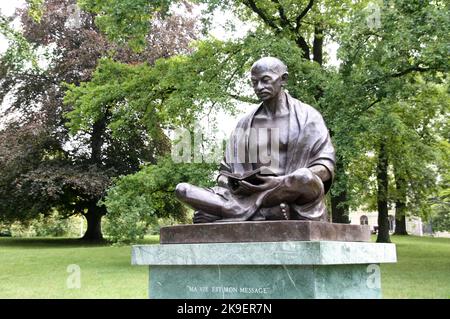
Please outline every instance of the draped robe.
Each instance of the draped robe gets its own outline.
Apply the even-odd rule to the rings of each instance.
[[[334,176],[335,160],[335,151],[330,138],[328,130],[320,113],[312,107],[293,98],[285,92],[289,111],[289,126],[287,156],[285,175],[290,174],[301,168],[309,168],[316,165],[322,165],[330,171],[331,178],[323,183],[320,196],[312,202],[300,205],[294,202],[289,203],[291,219],[326,220],[327,216],[324,196],[329,191]],[[232,133],[226,149],[224,159],[221,164],[221,169],[232,173],[243,174],[254,169],[248,157],[250,148],[249,143],[250,130],[256,113],[260,110],[262,104],[240,120]],[[275,194],[276,189],[271,189],[249,195],[239,195],[233,194],[225,187],[216,186],[210,190],[224,199],[228,208],[235,210],[236,214],[231,218],[223,218],[216,222],[229,222],[247,220],[265,220],[263,203],[267,197]],[[280,204],[274,202],[274,206]]]

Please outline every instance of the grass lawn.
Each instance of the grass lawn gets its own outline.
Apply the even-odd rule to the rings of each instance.
[[[392,242],[396,244],[398,262],[395,264],[385,264],[381,265],[382,281],[383,298],[450,298],[450,238],[439,238],[406,236],[391,236]]]
[[[0,298],[146,298],[148,274],[146,267],[130,265],[131,251],[129,245],[121,247],[83,244],[74,239],[32,239],[0,238]],[[382,289],[385,298],[450,298],[450,239],[406,236],[393,236],[392,241],[397,244],[398,264],[382,264]],[[73,263],[81,268],[81,289],[68,289],[66,283],[70,275],[66,268]],[[158,243],[158,238],[154,236],[145,243]]]
[[[0,238],[0,298],[147,298],[148,268],[144,267],[131,266],[131,250],[130,246],[117,247],[113,246],[83,244],[77,239],[40,239],[28,238],[24,239],[8,238]],[[79,266],[81,270],[81,289],[68,289],[66,282],[71,273],[67,272],[67,267],[74,264]],[[157,243],[159,238],[155,237],[145,243]]]

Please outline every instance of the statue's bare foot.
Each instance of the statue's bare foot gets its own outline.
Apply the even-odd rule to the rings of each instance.
[[[194,224],[201,223],[211,223],[222,218],[219,217],[202,211],[196,211],[194,214],[193,222]]]

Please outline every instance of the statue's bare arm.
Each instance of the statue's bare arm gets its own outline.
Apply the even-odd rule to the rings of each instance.
[[[315,175],[319,176],[319,178],[323,181],[321,182],[325,182],[331,179],[332,176],[331,175],[330,171],[323,165],[318,164],[320,165],[315,165],[309,168]]]

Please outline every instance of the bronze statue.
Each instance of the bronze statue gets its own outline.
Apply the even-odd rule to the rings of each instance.
[[[327,221],[327,216],[324,197],[330,188],[334,176],[335,152],[327,129],[320,113],[312,107],[293,98],[284,89],[288,76],[287,68],[283,62],[273,57],[264,57],[253,64],[251,71],[251,80],[256,94],[262,102],[258,107],[239,121],[228,143],[218,179],[218,186],[208,189],[198,187],[185,183],[177,185],[176,194],[179,199],[195,209],[194,223],[276,220],[310,220]]]

